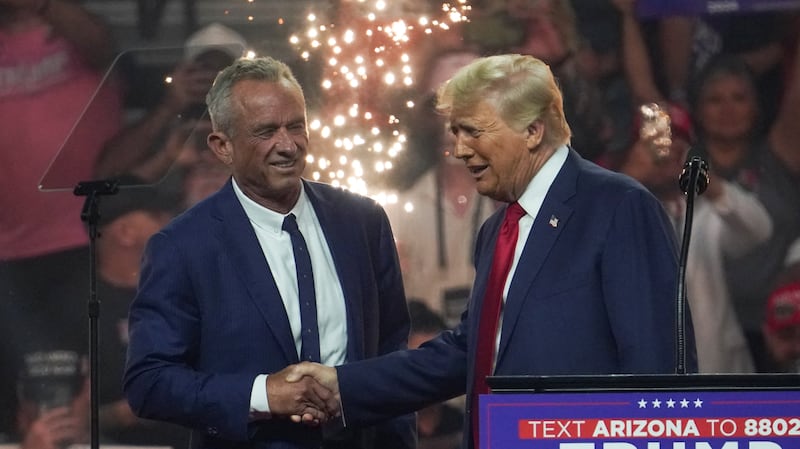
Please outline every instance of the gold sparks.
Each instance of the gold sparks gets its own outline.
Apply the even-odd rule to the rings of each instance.
[[[340,2],[334,19],[326,20],[313,10],[305,16],[306,29],[290,36],[289,41],[304,61],[320,61],[323,72],[319,80],[323,98],[320,111],[310,111],[309,127],[313,142],[308,160],[312,178],[383,200],[391,200],[388,195],[370,191],[370,184],[379,182],[382,174],[394,167],[393,160],[405,149],[407,131],[399,116],[416,105],[411,91],[415,86],[416,67],[425,62],[415,52],[421,39],[429,39],[437,33],[449,31],[452,25],[465,21],[470,8],[466,0],[443,3],[433,18],[418,11],[411,12],[404,9],[402,2],[350,0]]]

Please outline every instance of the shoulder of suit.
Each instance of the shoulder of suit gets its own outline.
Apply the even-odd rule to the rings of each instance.
[[[637,190],[645,190],[647,189],[630,176],[605,168],[582,158],[579,167],[579,172],[584,185],[593,189],[601,186],[606,189]]]

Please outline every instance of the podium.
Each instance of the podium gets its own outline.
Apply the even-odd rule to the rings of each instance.
[[[690,374],[684,375],[539,376],[496,376],[487,378],[492,393],[479,398],[481,449],[800,449],[800,374],[740,375],[721,375]]]

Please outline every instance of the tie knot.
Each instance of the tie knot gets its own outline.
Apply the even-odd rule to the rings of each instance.
[[[297,232],[299,231],[295,216],[294,214],[290,214],[285,217],[283,222],[282,229],[290,233]]]
[[[525,210],[521,206],[518,202],[512,202],[508,207],[506,212],[505,221],[509,222],[516,223],[520,220],[520,218],[526,214]]]

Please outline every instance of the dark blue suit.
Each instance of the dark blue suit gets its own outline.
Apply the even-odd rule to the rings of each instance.
[[[563,375],[629,373],[674,373],[674,339],[677,256],[672,227],[658,200],[633,179],[598,167],[571,151],[549,190],[535,220],[510,286],[505,309],[495,375]],[[468,408],[471,400],[479,313],[483,300],[496,237],[505,212],[504,207],[487,220],[479,234],[476,250],[476,279],[470,301],[459,325],[418,349],[337,368],[345,416],[349,423],[370,422],[466,392]],[[465,437],[471,443],[471,420],[468,413],[465,423]]]
[[[250,396],[254,378],[259,374],[276,372],[299,360],[284,305],[252,227],[229,181],[224,188],[182,215],[150,240],[144,258],[139,291],[130,311],[130,341],[124,387],[131,406],[140,416],[174,422],[194,429],[192,447],[217,448],[293,448],[320,447],[320,431],[279,418],[249,423]],[[348,324],[347,360],[352,362],[405,348],[410,326],[398,260],[388,219],[376,202],[325,184],[303,182],[327,240],[345,296]],[[415,441],[413,414],[352,434],[342,447],[411,447]]]

